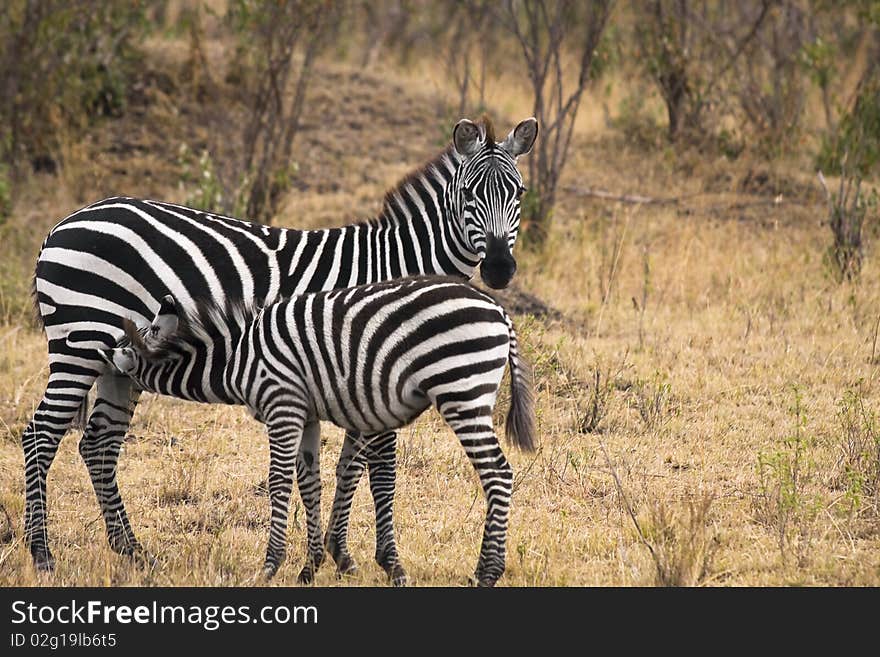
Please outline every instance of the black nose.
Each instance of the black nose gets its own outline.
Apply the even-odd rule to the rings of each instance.
[[[498,238],[490,237],[488,241],[486,255],[480,267],[482,280],[490,287],[494,289],[501,289],[507,286],[513,278],[517,267],[516,262],[511,253],[506,241]]]

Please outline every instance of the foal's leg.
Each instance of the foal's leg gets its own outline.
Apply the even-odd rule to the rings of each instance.
[[[311,583],[324,558],[324,543],[321,531],[320,432],[319,421],[313,421],[305,425],[297,459],[297,483],[306,514],[307,534],[307,555],[306,562],[298,577],[299,582],[305,584]]]
[[[271,513],[269,538],[263,570],[263,575],[268,579],[274,576],[286,555],[287,530],[290,498],[292,490],[296,460],[305,422],[304,412],[296,405],[278,407],[268,412],[265,416],[269,438],[270,450],[270,462],[268,483]]]
[[[111,549],[119,554],[144,558],[148,561],[153,560],[143,550],[132,529],[118,488],[117,477],[117,468],[120,449],[130,425],[134,410],[141,392],[128,377],[104,374],[97,379],[97,398],[79,446],[79,451],[87,467],[104,518],[107,536]]]
[[[336,470],[336,486],[334,499],[325,539],[327,549],[337,566],[337,571],[340,575],[356,573],[357,567],[349,552],[347,542],[351,505],[353,496],[366,464],[365,440],[359,433],[347,432]]]
[[[506,543],[513,475],[512,469],[502,451],[494,432],[492,418],[492,404],[480,405],[485,399],[471,401],[457,398],[454,394],[440,394],[435,403],[441,414],[457,435],[478,475],[487,499],[487,510],[480,554],[475,574],[476,583],[481,586],[493,586],[504,572],[506,556]]]
[[[366,436],[347,432],[337,468],[337,485],[326,537],[327,548],[337,565],[338,573],[343,574],[355,572],[356,566],[348,551],[347,540],[352,499],[366,463],[369,464],[370,485],[376,513],[376,560],[389,576],[395,585],[406,585],[407,575],[400,563],[396,545],[393,517],[393,504],[396,482],[396,432],[388,432]]]
[[[367,456],[369,467],[369,481],[375,507],[376,523],[376,545],[375,558],[378,564],[384,569],[395,586],[403,586],[407,584],[407,575],[399,560],[395,537],[393,507],[396,485],[396,452],[397,446],[396,433],[392,431],[367,438],[368,442]]]

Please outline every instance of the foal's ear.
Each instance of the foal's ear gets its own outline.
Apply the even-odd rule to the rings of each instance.
[[[176,301],[172,295],[166,295],[162,300],[158,311],[151,324],[148,335],[151,341],[166,339],[175,333],[179,326],[179,315]]]
[[[136,358],[134,350],[128,347],[117,347],[112,349],[99,349],[98,354],[114,371],[126,375],[130,374],[134,371],[136,363]]]
[[[509,153],[512,157],[516,158],[529,152],[533,146],[537,136],[538,130],[538,125],[537,121],[533,116],[522,121],[514,128],[500,145],[502,149]]]
[[[101,359],[112,368],[116,370],[115,365],[113,362],[113,354],[116,349],[98,349],[97,352]]]
[[[463,119],[456,124],[453,133],[453,141],[456,151],[463,156],[467,157],[479,151],[483,144],[483,133],[477,124],[467,119]]]

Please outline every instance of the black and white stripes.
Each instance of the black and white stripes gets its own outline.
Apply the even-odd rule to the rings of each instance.
[[[515,165],[516,158],[530,149],[538,128],[533,118],[520,123],[503,142],[495,143],[490,125],[460,121],[453,134],[455,143],[388,193],[378,218],[329,230],[299,231],[259,225],[166,203],[128,198],[109,198],[75,212],[56,226],[45,240],[36,264],[35,295],[49,347],[49,381],[44,395],[22,437],[26,484],[26,536],[37,568],[53,567],[46,526],[46,478],[60,441],[85,403],[90,388],[97,386],[97,397],[79,446],[102,509],[111,546],[118,552],[135,555],[143,553],[130,525],[116,482],[118,454],[140,392],[127,378],[105,373],[98,350],[116,345],[127,318],[141,324],[151,321],[164,296],[171,294],[184,311],[207,299],[223,308],[228,301],[256,303],[307,293],[419,274],[441,274],[469,278],[482,261],[481,274],[490,286],[505,286],[516,269],[510,250],[518,231],[521,177]],[[193,360],[193,376],[169,393],[203,402],[221,399],[223,359],[207,353]],[[389,500],[375,500],[388,514],[376,533],[390,573],[397,559]],[[373,490],[393,490],[394,463],[370,461],[369,474],[383,483]],[[314,490],[319,464],[317,449],[313,461],[299,472],[300,490]],[[343,540],[332,553],[340,564],[352,563]]]
[[[142,389],[166,394],[198,389],[199,372],[191,365],[205,354],[223,354],[222,397],[216,401],[244,405],[267,425],[270,443],[270,473],[271,527],[264,572],[273,576],[284,557],[287,515],[298,451],[304,463],[315,456],[309,449],[299,450],[304,433],[317,445],[319,420],[329,420],[350,431],[362,434],[366,447],[377,437],[407,424],[433,404],[456,433],[479,477],[488,501],[482,549],[476,571],[477,583],[492,586],[503,573],[512,472],[494,434],[492,414],[506,363],[511,365],[511,406],[507,424],[509,438],[518,446],[530,450],[534,447],[534,422],[529,371],[518,355],[513,325],[502,308],[488,296],[457,280],[419,277],[405,280],[299,296],[267,306],[252,317],[236,306],[226,313],[210,306],[178,321],[170,296],[150,327],[140,332],[129,330],[130,345],[102,352],[105,359],[118,371],[134,378]],[[300,579],[310,579],[323,558],[320,513],[305,495],[309,558]],[[344,452],[340,467],[350,456]],[[333,516],[344,512],[334,507]]]

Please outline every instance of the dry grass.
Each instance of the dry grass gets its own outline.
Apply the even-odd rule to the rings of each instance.
[[[880,308],[880,271],[870,254],[860,283],[838,287],[826,276],[822,259],[829,240],[822,207],[803,185],[808,176],[783,177],[792,204],[744,205],[767,199],[748,186],[748,164],[696,163],[670,153],[644,154],[601,126],[598,110],[586,116],[564,186],[581,184],[658,194],[704,194],[676,206],[623,206],[564,195],[544,254],[520,253],[518,284],[565,313],[561,323],[518,318],[519,336],[536,371],[540,450],[533,457],[508,450],[516,475],[504,585],[880,585],[880,522],[875,487],[868,492],[851,485],[844,465],[870,460],[852,457],[853,434],[869,447],[876,434],[841,412],[841,399],[857,390],[860,419],[880,408],[875,331]],[[37,579],[20,536],[24,502],[20,436],[46,379],[44,339],[26,323],[22,304],[8,303],[0,330],[0,501],[12,519],[12,532],[0,530],[0,585],[226,585],[247,583],[262,563],[268,524],[268,501],[261,488],[268,462],[264,431],[241,410],[144,396],[121,459],[120,485],[139,538],[163,563],[147,573],[110,553],[89,479],[71,435],[63,442],[49,480],[50,531],[58,565],[55,577]],[[404,97],[408,73],[359,76],[335,67],[326,78],[363,110],[382,100],[367,122],[324,121],[329,90],[316,87],[314,109],[303,136],[304,186],[292,193],[278,223],[306,227],[339,223],[374,211],[384,187],[439,146],[446,121],[441,104],[422,81],[414,98]],[[433,411],[400,433],[397,517],[400,554],[415,585],[463,585],[476,562],[485,506],[476,476],[451,432]],[[803,432],[809,478],[801,481],[788,522],[792,540],[782,540],[763,508],[762,455],[784,456],[795,425]],[[50,223],[76,207],[75,194],[39,181],[24,193],[11,223],[32,228],[6,233],[29,263]],[[139,154],[124,153],[128,173],[112,175],[118,163],[92,159],[95,199],[123,179],[126,193],[148,193],[180,200],[176,183],[164,169],[138,186]],[[386,585],[385,575],[372,561],[373,519],[368,489],[362,484],[354,500],[351,549],[362,570],[342,584]],[[292,514],[289,559],[274,582],[292,586],[305,553],[302,508]],[[342,431],[326,424],[322,471],[327,515]],[[0,288],[13,297],[27,288],[26,264]],[[337,585],[333,569],[326,566],[318,573],[317,585]],[[585,422],[593,404],[601,404],[601,418]],[[518,107],[521,100],[502,101],[499,112]],[[793,413],[794,387],[800,392],[800,411]],[[769,483],[788,491],[783,475]]]

